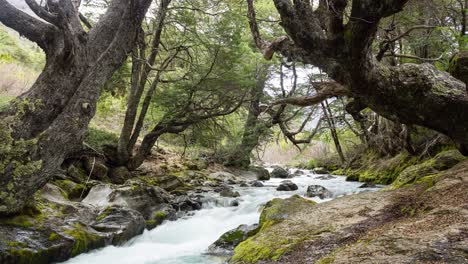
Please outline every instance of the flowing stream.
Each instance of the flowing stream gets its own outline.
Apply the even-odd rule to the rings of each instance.
[[[242,194],[238,199],[241,203],[236,207],[223,206],[235,198],[222,198],[217,194],[213,194],[214,199],[204,204],[204,208],[187,217],[172,221],[167,221],[160,226],[150,231],[146,230],[143,234],[137,237],[120,247],[110,246],[81,255],[69,260],[65,264],[218,264],[225,263],[227,259],[205,255],[206,249],[224,233],[243,224],[251,224],[258,223],[261,205],[274,198],[287,198],[295,194],[304,195],[308,185],[322,185],[333,193],[333,198],[358,192],[376,190],[376,188],[357,188],[363,183],[353,182],[346,182],[344,177],[337,176],[331,180],[320,179],[321,175],[315,174],[303,169],[304,175],[299,176],[289,179],[298,185],[299,189],[295,191],[285,192],[275,191],[277,187],[283,179],[274,178],[264,183],[266,187],[243,187],[235,186],[235,190]],[[317,197],[312,199],[317,202],[323,202],[331,199],[322,200]]]

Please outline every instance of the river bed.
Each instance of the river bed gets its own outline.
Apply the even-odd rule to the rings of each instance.
[[[265,203],[274,198],[287,198],[295,194],[303,196],[306,192],[307,186],[316,184],[323,186],[333,193],[333,198],[323,200],[317,197],[310,199],[316,202],[324,202],[340,196],[365,191],[374,191],[379,188],[359,188],[362,183],[345,181],[345,177],[337,176],[332,179],[320,179],[325,175],[314,174],[306,170],[300,170],[305,174],[288,179],[298,185],[298,190],[286,192],[282,191],[276,191],[276,187],[285,179],[273,178],[265,183],[265,187],[245,187],[233,186],[242,195],[238,198],[240,202],[238,207],[226,207],[233,198],[224,198],[214,193],[212,199],[204,204],[202,210],[196,211],[192,215],[173,221],[167,221],[160,226],[150,231],[146,230],[142,235],[136,237],[121,247],[110,246],[81,255],[69,260],[65,264],[221,264],[226,262],[225,258],[211,256],[204,254],[207,248],[224,233],[243,224],[251,224],[258,223],[261,208]]]

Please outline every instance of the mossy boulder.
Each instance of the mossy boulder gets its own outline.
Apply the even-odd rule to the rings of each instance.
[[[259,222],[258,232],[235,247],[233,255],[229,263],[254,263],[261,260],[278,260],[284,254],[290,251],[299,243],[304,240],[304,234],[298,233],[290,234],[286,235],[283,228],[276,226],[291,216],[316,205],[313,202],[296,195],[286,199],[274,199],[268,202],[262,211]]]
[[[430,162],[425,162],[423,163],[411,166],[402,171],[398,177],[393,183],[393,186],[398,187],[413,183],[419,179],[430,175],[436,174],[439,172],[431,166]]]
[[[438,170],[446,170],[452,167],[462,161],[466,159],[458,150],[449,150],[437,154],[432,160],[432,167]]]
[[[111,168],[109,172],[109,177],[112,182],[112,183],[119,184],[124,184],[125,182],[126,181],[131,178],[131,174],[128,169],[124,166],[118,166],[120,167]]]
[[[97,180],[106,181],[110,180],[107,178],[108,174],[109,169],[106,164],[106,162],[102,159],[98,157],[85,157],[83,160],[83,165],[88,175],[91,174],[91,178]]]
[[[256,176],[257,180],[262,181],[266,181],[270,179],[270,174],[268,170],[262,167],[252,166],[250,168],[249,166],[249,171],[253,172]]]
[[[61,188],[66,194],[68,199],[73,199],[71,200],[77,199],[81,197],[85,197],[88,191],[89,191],[89,187],[88,189],[85,184],[76,183],[76,182],[66,179],[64,180],[54,180],[53,184]]]
[[[271,177],[276,178],[282,178],[284,179],[289,177],[290,176],[288,171],[285,169],[281,167],[277,166],[276,165],[271,173],[270,172]]]
[[[225,233],[216,241],[208,248],[208,253],[212,255],[230,255],[235,247],[243,241],[249,237],[255,234],[258,230],[258,224],[252,225],[241,225],[236,228]]]

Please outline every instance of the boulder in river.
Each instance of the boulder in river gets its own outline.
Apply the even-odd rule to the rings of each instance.
[[[222,191],[221,189],[220,196],[225,197],[239,197],[240,195],[240,193],[231,189],[232,188],[224,188]]]
[[[289,178],[289,174],[287,170],[281,167],[277,166],[276,165],[271,173],[270,172],[271,177],[276,178],[281,178],[286,179],[284,178]]]
[[[241,225],[236,228],[229,231],[223,234],[219,239],[209,246],[208,250],[208,254],[214,255],[218,255],[222,256],[231,255],[234,248],[243,241],[249,237],[255,234],[258,228],[257,224],[252,225]]]
[[[306,194],[307,197],[318,197],[321,199],[331,198],[332,197],[332,193],[329,190],[322,186],[318,185],[312,185],[308,186]]]
[[[250,168],[249,166],[249,171],[254,172],[256,176],[257,180],[262,181],[266,181],[270,179],[270,174],[268,170],[262,167],[252,166]]]
[[[286,181],[282,181],[279,186],[278,186],[276,190],[281,191],[294,191],[298,189],[298,186],[296,184],[289,180],[284,180]]]
[[[262,182],[258,181],[253,181],[252,183],[251,181],[251,186],[254,187],[264,187],[264,184]]]
[[[378,186],[374,183],[370,182],[365,182],[367,183],[363,183],[360,187],[359,185],[359,188],[375,188]]]
[[[329,172],[326,168],[322,167],[316,167],[318,168],[314,168],[312,171],[313,173],[318,174],[328,174]]]
[[[330,175],[324,175],[316,177],[316,179],[325,180],[335,179],[337,177]]]

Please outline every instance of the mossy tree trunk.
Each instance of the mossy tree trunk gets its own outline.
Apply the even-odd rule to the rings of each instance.
[[[406,124],[421,125],[447,135],[455,142],[462,153],[468,156],[468,94],[466,90],[466,84],[429,64],[404,64],[397,66],[388,66],[377,61],[371,50],[381,19],[397,13],[403,9],[408,0],[391,0],[385,1],[363,0],[352,0],[319,1],[319,6],[314,10],[310,1],[273,0],[281,18],[281,24],[288,35],[272,42],[259,40],[258,30],[251,30],[257,45],[271,59],[271,52],[277,52],[288,58],[293,58],[318,67],[328,74],[328,76],[348,89],[350,96],[356,98],[382,116]]]
[[[225,162],[225,166],[242,167],[248,167],[251,162],[250,160],[252,151],[258,146],[260,138],[268,128],[267,123],[259,119],[259,115],[261,114],[260,103],[261,100],[264,95],[264,90],[268,74],[268,66],[264,65],[258,67],[256,75],[256,85],[250,89],[250,104],[248,110],[248,115],[244,127],[241,144],[235,147],[232,153],[230,154]]]
[[[96,110],[96,104],[102,87],[122,64],[133,47],[136,34],[152,0],[113,0],[99,23],[87,31],[82,26],[79,16],[78,7],[69,0],[47,1],[48,10],[32,0],[26,1],[30,8],[41,20],[17,9],[6,0],[0,0],[0,22],[17,31],[22,35],[38,44],[46,53],[46,66],[29,91],[20,96],[7,108],[0,111],[1,124],[0,133],[0,214],[8,214],[18,212],[39,188],[45,185],[61,164],[67,155],[81,144],[89,123]]]

